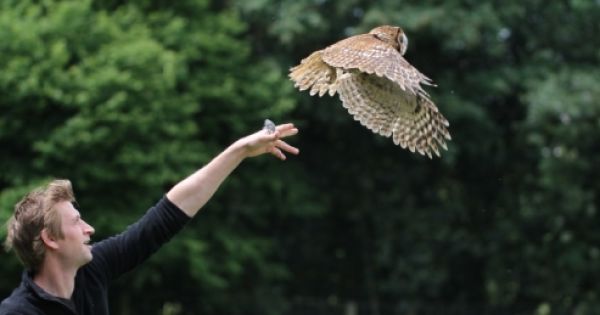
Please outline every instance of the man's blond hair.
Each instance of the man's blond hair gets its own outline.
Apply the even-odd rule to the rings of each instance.
[[[26,195],[15,205],[14,212],[7,224],[8,234],[5,242],[5,246],[7,250],[13,249],[21,261],[29,270],[36,271],[41,267],[45,254],[45,246],[41,238],[41,231],[45,228],[50,236],[58,238],[63,238],[61,226],[61,220],[54,206],[58,203],[64,201],[74,202],[75,200],[70,180],[54,180],[46,186],[35,189]]]

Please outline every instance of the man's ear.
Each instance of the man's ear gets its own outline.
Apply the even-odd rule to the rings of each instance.
[[[45,227],[40,233],[41,239],[47,247],[54,249],[58,249],[59,246],[57,242],[56,243],[56,238],[52,236],[51,235]]]

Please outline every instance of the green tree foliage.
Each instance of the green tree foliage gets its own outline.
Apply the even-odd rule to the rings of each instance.
[[[597,282],[598,239],[594,230],[599,191],[595,178],[595,148],[598,141],[598,88],[594,81],[598,77],[600,5],[593,1],[426,1],[278,1],[278,5],[257,1],[236,1],[238,9],[252,22],[250,29],[258,33],[260,50],[279,49],[289,67],[312,52],[349,35],[365,32],[375,25],[390,24],[402,25],[411,40],[406,58],[436,82],[439,87],[429,91],[451,122],[452,141],[442,160],[427,161],[391,147],[389,141],[369,133],[346,114],[336,98],[317,99],[300,92],[296,114],[306,121],[301,145],[312,149],[303,156],[310,169],[317,169],[323,160],[328,161],[318,184],[328,197],[328,213],[316,228],[313,222],[297,229],[310,229],[312,237],[301,240],[311,245],[295,247],[313,269],[307,274],[305,264],[289,265],[297,276],[290,288],[295,294],[361,301],[373,314],[436,313],[452,314],[508,312],[530,314],[535,312],[591,314],[600,307],[593,283]],[[308,239],[319,238],[319,249]],[[262,45],[276,43],[269,49]]]

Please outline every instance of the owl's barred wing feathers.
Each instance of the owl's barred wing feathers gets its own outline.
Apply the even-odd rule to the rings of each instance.
[[[399,52],[388,44],[378,39],[370,34],[360,34],[340,41],[324,49],[322,55],[323,61],[332,67],[348,69],[357,69],[364,73],[375,74],[379,76],[388,78],[398,84],[402,89],[412,93],[428,96],[427,92],[421,87],[421,84],[432,85],[432,80],[420,72],[403,58]]]
[[[402,109],[395,104],[377,99],[382,98],[386,98],[390,96],[390,91],[386,91],[380,87],[371,87],[361,86],[360,72],[350,73],[340,75],[338,83],[339,85],[338,94],[343,105],[353,117],[370,130],[385,137],[390,137],[393,132],[393,124],[397,116],[401,113]]]
[[[290,69],[290,77],[295,83],[295,87],[302,91],[310,88],[310,95],[312,96],[318,93],[319,96],[323,96],[326,92],[331,96],[335,95],[336,69],[326,64],[322,59],[322,51],[316,51],[306,58],[302,60],[300,64]]]
[[[290,78],[295,82],[295,86],[301,90],[310,90],[310,95],[338,94],[343,105],[354,118],[370,130],[385,137],[392,137],[394,143],[413,152],[418,152],[431,158],[433,153],[440,157],[439,148],[447,149],[446,140],[452,140],[448,131],[449,124],[437,108],[421,85],[433,85],[431,80],[419,71],[403,58],[408,44],[408,39],[400,27],[384,25],[373,29],[367,34],[353,36],[338,42],[322,50],[317,51],[302,60],[300,64],[290,69]]]
[[[392,136],[394,143],[408,149],[412,152],[416,151],[431,158],[433,153],[440,157],[439,147],[447,149],[445,140],[451,140],[450,134],[447,129],[449,123],[439,112],[434,104],[428,99],[418,95],[413,95],[401,89],[395,84],[387,79],[372,75],[361,73],[346,73],[339,77],[338,88],[338,94],[344,106],[353,117],[366,127],[374,132],[387,137]]]

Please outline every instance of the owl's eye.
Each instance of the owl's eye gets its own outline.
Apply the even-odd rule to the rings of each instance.
[[[400,32],[398,35],[397,39],[398,43],[402,45],[406,45],[407,43],[407,38],[403,32]]]
[[[408,39],[404,33],[402,32],[398,34],[398,38],[397,39],[400,51],[401,54],[404,55],[408,47]]]

